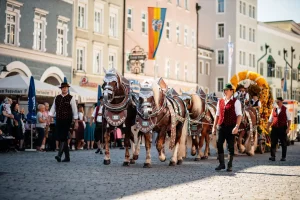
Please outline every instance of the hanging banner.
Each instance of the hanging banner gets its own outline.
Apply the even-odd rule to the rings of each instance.
[[[148,37],[149,45],[148,59],[153,60],[155,60],[156,53],[158,48],[159,44],[163,31],[164,24],[166,12],[166,8],[148,7],[148,27],[149,33]]]

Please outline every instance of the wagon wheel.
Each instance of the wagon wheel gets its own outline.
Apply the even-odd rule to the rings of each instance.
[[[265,152],[266,146],[265,141],[261,140],[260,139],[258,146],[259,151],[257,151],[261,154],[263,154]]]

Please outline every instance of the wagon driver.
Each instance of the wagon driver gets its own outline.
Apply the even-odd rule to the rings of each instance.
[[[224,94],[224,98],[223,98],[218,101],[216,115],[216,119],[215,119],[212,131],[214,134],[218,133],[217,148],[218,152],[219,166],[214,169],[218,171],[225,168],[224,155],[223,143],[226,141],[227,142],[230,155],[227,167],[227,171],[232,172],[232,165],[234,153],[234,139],[236,134],[238,134],[238,129],[240,125],[242,117],[241,102],[237,99],[233,97],[234,91],[234,87],[229,83],[225,85],[223,90]]]
[[[62,93],[55,98],[53,104],[49,113],[49,116],[52,117],[56,115],[56,128],[55,126],[60,143],[58,154],[55,158],[58,162],[62,162],[61,161],[62,154],[65,153],[65,157],[62,161],[63,162],[70,162],[70,157],[68,143],[69,132],[71,124],[73,118],[75,121],[75,127],[73,128],[77,129],[78,127],[78,113],[75,98],[68,93],[69,85],[68,83],[61,83],[61,84],[60,88]]]

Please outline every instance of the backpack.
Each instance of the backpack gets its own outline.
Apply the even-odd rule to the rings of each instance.
[[[3,114],[4,106],[3,102],[0,106],[0,122],[4,122],[5,116]]]

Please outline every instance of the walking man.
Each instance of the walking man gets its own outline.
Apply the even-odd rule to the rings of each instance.
[[[276,147],[278,143],[278,139],[280,139],[281,144],[282,148],[282,157],[280,161],[286,161],[287,145],[287,134],[288,134],[290,130],[291,120],[290,114],[289,114],[287,109],[283,104],[283,99],[282,97],[278,97],[276,102],[278,106],[278,107],[273,109],[269,118],[268,127],[267,125],[267,130],[269,130],[270,126],[272,126],[271,135],[271,156],[268,160],[275,161],[275,157]]]
[[[98,153],[103,154],[102,150],[101,149],[101,143],[105,142],[103,140],[102,122],[103,110],[103,96],[101,96],[99,100],[100,100],[100,105],[95,107],[95,109],[94,109],[90,123],[91,126],[93,122],[93,120],[96,124],[94,135],[94,137],[98,147],[96,152],[94,153]]]
[[[79,128],[78,127],[78,113],[75,98],[68,94],[68,90],[70,86],[66,83],[61,83],[61,84],[60,88],[62,93],[56,97],[49,113],[50,118],[51,117],[56,116],[56,128],[57,133],[60,143],[58,154],[55,158],[58,162],[61,162],[61,158],[62,154],[65,153],[65,158],[62,162],[70,162],[70,158],[69,149],[67,141],[68,141],[70,127],[73,119],[75,120],[75,129]]]
[[[235,134],[238,134],[238,129],[241,122],[242,117],[241,102],[233,97],[234,91],[234,87],[230,84],[226,84],[223,90],[224,94],[224,98],[223,98],[218,101],[216,114],[216,118],[214,122],[213,128],[212,130],[213,134],[216,134],[216,126],[217,128],[218,137],[217,144],[218,156],[219,162],[219,166],[214,169],[218,171],[225,168],[224,155],[223,143],[226,141],[228,145],[230,156],[227,168],[227,171],[232,172],[232,164],[234,153],[234,142]]]

